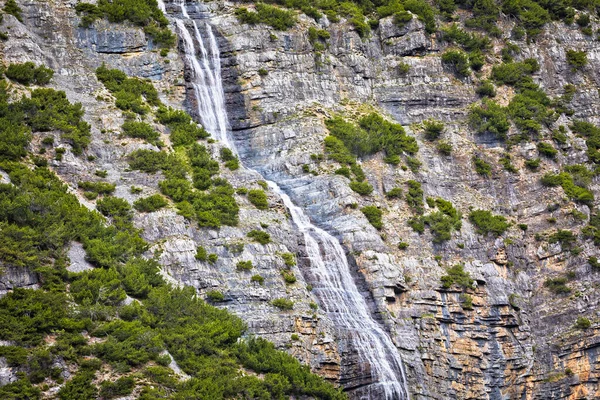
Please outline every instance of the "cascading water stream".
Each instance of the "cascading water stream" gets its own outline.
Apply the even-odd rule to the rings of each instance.
[[[307,253],[311,266],[307,274],[321,307],[333,322],[339,334],[347,338],[357,353],[360,361],[368,364],[374,381],[365,390],[361,390],[361,395],[368,399],[407,400],[409,396],[403,364],[396,348],[382,326],[373,319],[365,299],[361,294],[351,274],[349,264],[344,251],[338,240],[325,231],[313,225],[304,211],[293,203],[290,198],[275,182],[267,181],[271,189],[282,198],[291,215],[293,221],[304,237]],[[216,39],[210,25],[206,24],[206,38],[202,35],[195,20],[190,20],[184,2],[179,2],[183,19],[174,18],[182,40],[185,60],[192,73],[191,81],[201,121],[207,131],[233,151],[238,153],[228,137],[228,125],[221,78],[220,55]],[[199,49],[197,49],[189,29],[193,30]]]

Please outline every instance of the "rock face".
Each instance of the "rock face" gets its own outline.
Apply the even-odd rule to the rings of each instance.
[[[547,189],[538,182],[543,172],[585,160],[585,141],[569,133],[568,141],[554,161],[545,161],[541,172],[529,173],[522,163],[537,153],[531,144],[518,144],[512,149],[519,172],[514,175],[497,167],[504,149],[494,139],[474,135],[467,125],[468,106],[477,100],[472,79],[458,79],[444,68],[437,53],[447,46],[426,32],[416,17],[401,29],[385,18],[369,38],[362,40],[347,23],[323,24],[331,34],[326,51],[317,55],[308,39],[307,28],[316,24],[305,16],[288,32],[276,32],[265,26],[240,25],[234,16],[234,4],[211,2],[195,9],[218,34],[229,120],[236,146],[244,163],[280,185],[317,225],[338,237],[347,252],[356,279],[380,321],[390,333],[406,365],[410,390],[413,399],[588,399],[600,397],[598,361],[598,310],[600,277],[586,261],[599,252],[592,242],[581,239],[577,253],[536,239],[535,234],[561,228],[579,232],[584,224],[572,217],[572,209],[589,216],[590,208],[563,200],[562,188]],[[136,215],[135,220],[163,266],[165,275],[175,283],[194,286],[201,295],[217,289],[226,295],[222,305],[247,321],[249,332],[269,338],[326,377],[352,387],[368,383],[370,376],[362,376],[350,349],[341,348],[330,319],[310,305],[315,301],[304,273],[310,266],[303,243],[278,196],[269,192],[269,211],[256,210],[243,196],[236,196],[241,208],[239,226],[208,231],[187,222],[172,209]],[[51,167],[75,189],[81,180],[95,180],[95,170],[107,170],[107,179],[117,185],[116,195],[130,202],[157,192],[160,177],[127,170],[126,154],[151,145],[117,136],[123,119],[119,110],[102,99],[110,95],[95,78],[94,69],[103,63],[132,75],[151,79],[166,104],[196,112],[185,90],[184,65],[176,51],[161,58],[139,28],[99,22],[90,29],[79,28],[73,2],[17,1],[23,9],[23,24],[6,14],[0,28],[10,32],[10,39],[0,44],[4,62],[42,62],[56,71],[52,86],[66,92],[70,101],[84,104],[87,120],[92,126],[93,140],[87,152],[93,162],[67,152],[62,161],[51,161]],[[365,198],[350,190],[347,179],[332,172],[339,166],[310,156],[324,153],[325,119],[337,113],[348,115],[376,110],[402,125],[419,140],[421,168],[417,173],[384,163],[380,154],[363,159],[361,164],[375,192]],[[521,58],[534,57],[542,67],[534,78],[550,95],[560,96],[566,83],[578,85],[572,104],[575,118],[600,122],[600,50],[591,38],[564,24],[549,24],[534,43],[518,42]],[[466,214],[471,207],[505,215],[514,223],[503,240],[480,236],[466,219],[450,241],[435,245],[429,232],[419,235],[405,223],[412,214],[404,201],[386,199],[384,193],[410,179],[421,181],[426,197],[442,197]],[[461,262],[476,282],[471,307],[465,307],[464,294],[455,287],[444,289],[439,282],[447,267]],[[424,140],[417,125],[430,117],[445,122],[444,138],[455,148],[451,156],[439,156],[433,144]],[[6,267],[0,277],[0,295],[14,287],[37,287],[37,277],[33,272]],[[247,170],[222,172],[234,187],[259,188],[260,174]],[[572,271],[571,296],[553,294],[544,287],[545,280]],[[572,74],[565,60],[565,49],[587,49],[589,65],[581,72]],[[373,204],[385,210],[383,231],[375,230],[357,208]],[[482,153],[495,164],[491,178],[483,178],[474,171],[471,156]],[[281,272],[286,268],[281,253],[296,253],[295,284],[286,286]],[[266,246],[248,241],[246,233],[263,225],[274,241]],[[291,298],[295,303],[293,311],[281,312],[269,303],[276,298]],[[214,264],[194,258],[198,245],[219,256]],[[578,315],[593,320],[590,330],[573,329]],[[75,243],[71,262],[75,269],[86,267]],[[238,261],[251,261],[255,268],[251,272],[236,271]],[[0,359],[0,383],[13,379]],[[250,281],[254,273],[265,279],[263,286]],[[559,201],[562,207],[549,213],[548,205]],[[511,32],[511,22],[502,22],[502,32]],[[167,1],[167,11],[177,13],[177,6]],[[141,187],[142,193],[131,194],[130,186]],[[501,92],[499,102],[507,102],[509,94]],[[410,246],[401,250],[397,245],[401,240]],[[598,194],[596,177],[590,187]],[[528,230],[520,230],[515,224],[527,224]],[[217,155],[219,143],[210,148]]]

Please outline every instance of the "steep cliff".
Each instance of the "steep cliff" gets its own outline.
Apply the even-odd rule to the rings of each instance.
[[[390,334],[404,362],[413,399],[579,399],[600,397],[597,366],[598,249],[594,242],[596,200],[573,197],[563,175],[557,182],[542,184],[542,176],[566,171],[575,185],[599,193],[590,132],[572,125],[577,121],[599,123],[598,41],[575,24],[548,21],[538,35],[516,36],[516,19],[506,14],[498,19],[499,34],[490,38],[481,70],[463,76],[441,57],[456,47],[441,28],[432,34],[415,14],[400,26],[392,15],[381,19],[366,36],[347,17],[332,23],[326,16],[317,21],[299,12],[293,27],[282,31],[263,24],[245,25],[234,12],[241,5],[229,2],[187,3],[183,8],[201,27],[209,23],[217,36],[231,137],[244,165],[257,171],[220,169],[233,188],[262,189],[262,178],[276,182],[317,226],[338,237],[346,252],[355,279],[375,317]],[[257,209],[240,190],[235,198],[240,207],[238,227],[203,228],[179,215],[174,205],[153,213],[136,213],[133,221],[158,257],[166,277],[174,283],[193,286],[203,298],[211,291],[221,291],[224,301],[216,303],[244,319],[251,333],[267,338],[332,381],[343,384],[355,397],[373,378],[317,303],[306,246],[277,193],[267,190],[268,209]],[[77,193],[82,203],[93,209],[95,203],[85,198],[77,183],[98,180],[94,171],[106,170],[106,180],[116,185],[115,195],[130,202],[158,192],[162,172],[152,175],[129,169],[127,156],[134,150],[153,146],[118,134],[125,119],[93,72],[102,64],[152,81],[164,104],[189,111],[199,122],[202,118],[190,81],[190,67],[181,56],[183,43],[163,57],[140,27],[99,19],[86,29],[74,8],[76,2],[20,2],[23,22],[5,13],[0,30],[8,32],[8,40],[0,43],[4,63],[33,61],[56,70],[50,86],[65,91],[70,102],[82,102],[93,138],[83,158],[67,150],[61,160],[49,160],[50,167]],[[325,123],[336,115],[353,124],[374,111],[399,124],[416,140],[420,150],[413,156],[402,154],[397,163],[386,162],[383,151],[357,158],[373,191],[364,196],[351,189],[349,178],[335,172],[346,165],[335,160],[324,143],[332,128]],[[554,116],[546,118],[537,133],[523,140],[514,139],[525,131],[522,121],[536,118],[511,116],[504,138],[474,122],[472,108],[485,104],[477,90],[486,79],[494,80],[497,105],[507,107],[523,89],[492,72],[493,65],[508,64],[518,64],[534,58],[539,66],[526,73],[549,98]],[[438,240],[430,218],[419,233],[408,223],[441,210],[435,199],[445,199],[462,215],[459,229],[449,229],[449,237]],[[25,268],[7,267],[0,279],[1,294],[15,287],[37,287],[36,274]],[[471,214],[476,209],[503,216],[510,225],[485,235]],[[443,283],[449,268],[461,264],[475,284]],[[421,184],[421,214],[406,201],[411,180]],[[373,205],[382,211],[382,228],[375,228],[360,209]],[[174,19],[182,14],[180,3],[164,2],[172,31],[179,34]],[[246,234],[254,229],[268,231],[272,242],[266,245],[253,242]],[[442,122],[441,138],[429,141],[424,133],[432,120]],[[569,50],[585,52],[587,63],[578,67],[566,57]],[[282,297],[294,301],[293,310],[282,311],[270,303]],[[195,258],[199,245],[218,257],[213,263]],[[461,27],[473,14],[461,9],[454,14]],[[86,263],[76,249],[70,252],[72,265]],[[235,267],[239,261],[250,261],[254,267],[250,272]],[[209,143],[209,151],[217,158],[222,144]],[[35,135],[30,150],[38,150],[42,137]],[[309,28],[328,32],[316,39]],[[539,106],[527,103],[528,111],[539,114]],[[402,196],[389,196],[393,188],[401,188]],[[252,275],[260,275],[264,282],[251,281]],[[440,26],[451,26],[438,15]],[[166,130],[160,137],[169,144]],[[452,148],[441,152],[440,143]]]

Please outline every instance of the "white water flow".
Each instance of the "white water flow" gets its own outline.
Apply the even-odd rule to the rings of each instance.
[[[349,346],[356,351],[360,365],[368,365],[367,370],[372,376],[373,383],[359,390],[364,399],[407,400],[409,396],[403,364],[396,348],[380,324],[374,320],[365,299],[361,294],[351,274],[349,264],[344,251],[338,240],[323,230],[313,225],[304,211],[293,203],[290,198],[276,183],[267,181],[272,190],[280,195],[289,211],[294,223],[304,236],[307,254],[311,263],[309,280],[313,285],[313,292],[319,300],[321,307],[333,322],[340,335],[349,341]],[[192,73],[191,82],[198,107],[197,111],[206,130],[233,151],[238,153],[228,138],[228,129],[223,87],[222,87],[219,49],[212,28],[206,24],[204,37],[194,20],[175,19],[182,40],[185,59]],[[182,14],[187,19],[184,5],[181,2]],[[188,29],[193,30],[197,45],[194,41]]]

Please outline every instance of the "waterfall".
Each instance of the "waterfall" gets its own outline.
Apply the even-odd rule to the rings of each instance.
[[[361,390],[362,399],[408,400],[409,396],[403,364],[398,352],[392,341],[380,324],[373,319],[366,301],[359,291],[350,271],[350,267],[344,251],[338,240],[325,231],[313,225],[304,211],[293,203],[290,198],[276,183],[267,180],[269,187],[281,197],[290,214],[295,225],[303,235],[306,245],[306,251],[311,265],[307,275],[322,309],[333,322],[340,335],[347,337],[352,348],[356,350],[360,362],[368,365],[374,382]],[[184,58],[187,66],[191,69],[191,83],[198,108],[197,111],[203,125],[208,132],[237,154],[235,147],[229,139],[226,111],[221,76],[220,53],[212,28],[206,23],[204,36],[194,20],[189,19],[185,10],[185,3],[180,2],[181,12],[186,21],[175,17],[176,25],[183,43]],[[193,32],[196,44],[190,32],[190,28]]]

